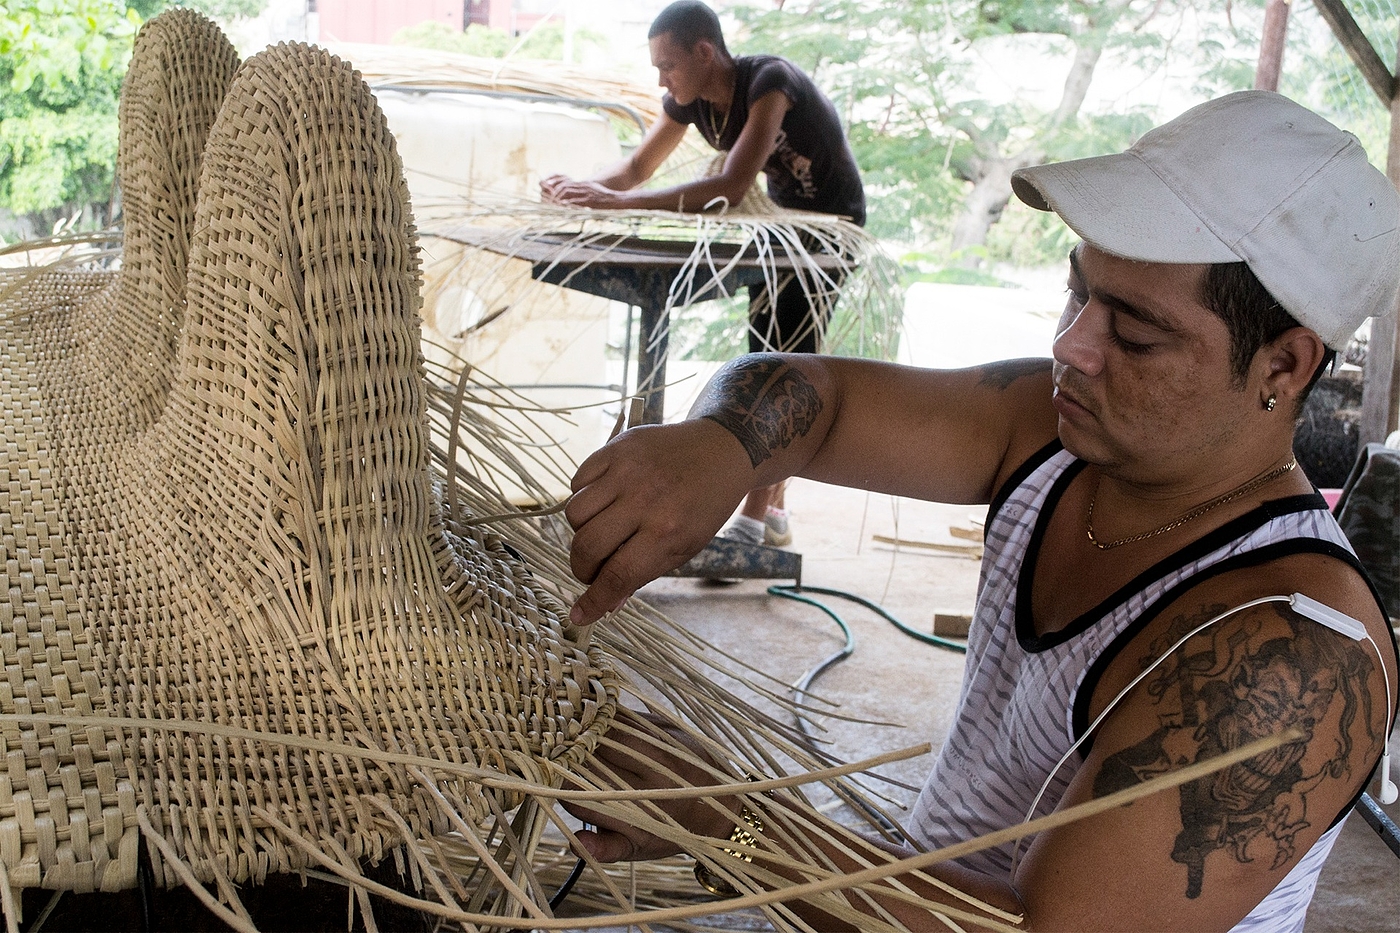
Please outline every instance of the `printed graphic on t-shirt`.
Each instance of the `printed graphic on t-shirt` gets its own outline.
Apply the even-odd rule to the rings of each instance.
[[[810,199],[816,197],[816,187],[812,173],[812,160],[796,151],[789,143],[786,132],[781,130],[777,137],[774,155],[797,183],[802,197]]]

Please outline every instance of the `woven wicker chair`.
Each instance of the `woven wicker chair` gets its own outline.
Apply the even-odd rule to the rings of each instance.
[[[8,675],[0,683],[0,889],[13,925],[12,889],[117,890],[135,885],[142,838],[161,884],[213,884],[231,901],[229,885],[331,861],[353,879],[359,859],[376,861],[401,842],[493,824],[497,883],[483,884],[470,909],[518,915],[520,898],[508,891],[541,827],[534,798],[470,778],[476,766],[553,787],[590,752],[615,711],[616,679],[597,651],[571,638],[561,607],[494,533],[448,532],[432,481],[418,321],[419,283],[408,199],[392,139],[369,91],[349,67],[318,49],[284,44],[235,67],[233,52],[207,21],[177,10],[142,29],[124,94],[121,178],[127,205],[123,266],[118,274],[50,271],[11,282],[0,309],[4,451],[0,456],[0,651]]]
[[[652,709],[683,709],[719,780],[782,770],[777,755],[808,769],[829,764],[783,716],[738,700],[708,675],[695,645],[631,606],[590,642],[566,627],[559,595],[572,591],[566,556],[495,494],[458,442],[505,454],[504,433],[464,415],[465,378],[450,390],[424,379],[415,237],[395,144],[369,90],[347,64],[309,46],[281,45],[242,64],[208,21],[176,10],[142,28],[124,92],[120,166],[127,207],[121,271],[64,271],[61,265],[0,275],[0,587],[0,755],[0,901],[8,929],[18,932],[18,890],[115,891],[136,886],[143,852],[161,886],[186,885],[230,928],[255,929],[234,885],[311,868],[341,876],[369,919],[369,891],[473,928],[563,927],[547,903],[561,883],[533,864],[546,825],[572,832],[551,806],[567,779],[601,812],[663,833],[748,893],[777,881],[762,863],[732,859],[726,841],[695,837],[644,797],[612,794],[610,772],[590,755],[606,735],[678,748],[669,731],[613,721],[624,688]],[[789,791],[780,813],[764,785],[740,780],[734,794],[797,848],[848,833]],[[619,922],[646,922],[635,898],[594,863],[592,904]],[[422,897],[376,885],[362,869],[391,855]],[[868,925],[841,896],[825,894],[823,908]],[[814,863],[811,877],[844,884],[845,873]],[[778,929],[794,929],[785,909],[767,908]],[[785,782],[835,781],[842,768]],[[695,890],[687,863],[678,868],[689,902]],[[710,908],[691,902],[671,914],[695,916]],[[516,546],[488,530],[504,519]],[[626,681],[604,658],[626,658]],[[528,457],[515,463],[529,485]]]

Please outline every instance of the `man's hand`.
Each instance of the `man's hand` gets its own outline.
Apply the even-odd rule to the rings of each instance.
[[[540,182],[541,196],[543,201],[553,203],[554,201],[554,192],[562,185],[570,183],[573,181],[569,176],[561,174],[556,174],[543,178]]]
[[[621,605],[637,588],[678,566],[702,550],[753,485],[753,470],[741,445],[728,431],[711,421],[702,419],[673,425],[645,425],[623,433],[583,462],[572,483],[574,495],[564,513],[575,533],[571,549],[571,567],[577,579],[590,585],[571,610],[573,624],[589,624]]]
[[[593,754],[596,761],[616,777],[618,786],[639,789],[687,786],[702,787],[716,783],[723,771],[693,739],[652,716],[622,709],[606,740]],[[598,828],[577,833],[579,841],[599,862],[650,860],[675,854],[681,850],[675,844],[625,822],[577,804],[565,804],[570,813]],[[690,832],[722,839],[732,830],[738,805],[711,798],[690,798],[656,802],[659,809]]]
[[[576,180],[564,175],[553,175],[542,180],[540,184],[542,200],[548,203],[605,209],[625,207],[623,193],[606,187],[598,182],[585,180]]]

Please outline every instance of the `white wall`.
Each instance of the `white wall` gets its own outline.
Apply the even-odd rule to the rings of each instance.
[[[907,290],[898,362],[930,368],[961,368],[1004,359],[1050,356],[1056,325],[1065,301],[1063,290],[1046,287],[1020,289],[916,282]]]

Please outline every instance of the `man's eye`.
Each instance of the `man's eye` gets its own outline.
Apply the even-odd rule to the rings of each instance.
[[[1120,334],[1115,331],[1111,336],[1113,343],[1125,352],[1131,354],[1144,354],[1150,352],[1153,347],[1149,344],[1139,343],[1125,339]]]
[[[1075,306],[1080,307],[1087,303],[1088,295],[1076,290],[1073,286],[1067,286],[1065,290],[1069,301],[1073,302]]]

